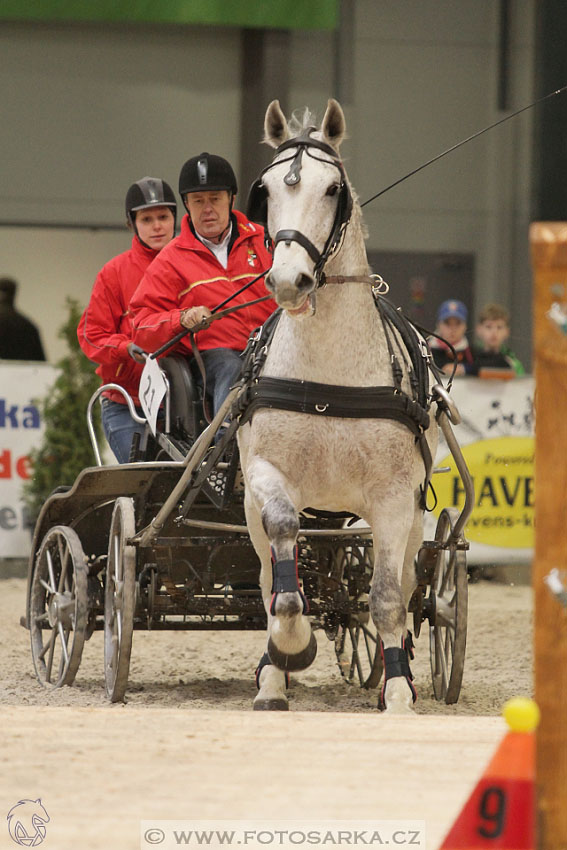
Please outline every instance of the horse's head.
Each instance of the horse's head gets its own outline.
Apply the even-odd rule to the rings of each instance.
[[[266,228],[274,243],[273,265],[266,278],[266,285],[273,294],[278,304],[295,317],[309,316],[314,310],[314,292],[321,280],[324,265],[340,246],[352,209],[352,196],[338,151],[345,134],[345,118],[339,103],[330,98],[319,130],[309,124],[310,116],[306,111],[302,126],[290,127],[276,99],[269,105],[265,118],[265,141],[277,150],[274,160],[264,171],[254,187],[251,196],[251,205],[265,204]]]

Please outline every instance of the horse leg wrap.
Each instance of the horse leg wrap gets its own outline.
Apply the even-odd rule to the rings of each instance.
[[[266,651],[261,658],[255,672],[255,676],[256,686],[259,691],[260,689],[260,675],[263,668],[268,665],[273,665],[267,652]],[[289,675],[286,671],[285,675],[285,679],[286,689],[289,688],[289,682],[290,680]]]
[[[294,559],[280,560],[276,560],[274,549],[271,550],[272,560],[272,597],[270,607],[270,614],[276,615],[275,607],[278,593],[288,592],[300,594],[303,605],[303,614],[307,614],[309,610],[308,602],[299,585],[297,562],[297,554],[298,550],[297,545],[294,545]]]
[[[385,710],[386,706],[385,697],[385,690],[387,681],[393,678],[401,677],[405,678],[412,694],[412,701],[415,703],[417,699],[417,693],[413,683],[413,676],[410,669],[409,663],[409,659],[414,657],[413,648],[413,638],[411,632],[408,631],[407,637],[402,638],[402,648],[397,647],[385,648],[381,642],[381,651],[384,668],[384,679],[379,698],[378,704],[379,710]]]

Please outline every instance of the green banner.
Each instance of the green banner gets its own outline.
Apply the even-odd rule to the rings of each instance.
[[[199,24],[262,28],[311,29],[334,29],[338,22],[338,0],[0,0],[0,20],[45,22],[50,21],[186,24]]]

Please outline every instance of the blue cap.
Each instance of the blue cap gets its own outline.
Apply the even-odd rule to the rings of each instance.
[[[439,307],[437,315],[437,321],[440,322],[445,321],[450,318],[454,318],[467,323],[468,316],[468,312],[467,308],[463,302],[458,300],[446,300]]]

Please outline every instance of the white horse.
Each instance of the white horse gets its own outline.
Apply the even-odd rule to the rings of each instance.
[[[405,645],[408,602],[415,585],[414,558],[422,540],[424,459],[415,435],[406,424],[387,418],[346,418],[262,407],[238,433],[245,486],[245,509],[250,536],[261,563],[260,585],[268,618],[268,645],[257,674],[258,693],[253,708],[287,710],[286,672],[307,668],[316,655],[316,644],[297,579],[296,559],[299,512],[308,506],[329,511],[349,511],[363,518],[372,529],[375,561],[369,601],[370,612],[383,643],[387,682],[381,694],[387,711],[410,711],[415,694],[411,685]],[[309,127],[310,113],[290,128],[277,100],[269,105],[265,118],[265,141],[277,150],[273,163],[264,171],[257,189],[267,204],[267,226],[275,244],[273,264],[265,282],[283,311],[266,358],[263,376],[356,388],[392,386],[392,353],[374,297],[365,247],[361,210],[347,180],[338,152],[345,133],[345,118],[339,103],[330,99],[320,129]],[[426,438],[433,456],[436,448],[436,425],[433,419]],[[411,392],[406,371],[402,389]]]

